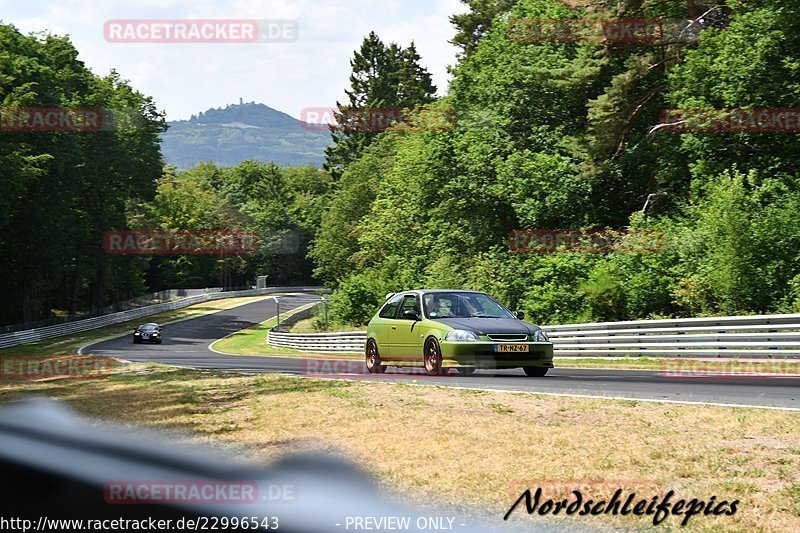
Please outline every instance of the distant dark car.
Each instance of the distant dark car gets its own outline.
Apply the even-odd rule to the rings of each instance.
[[[161,329],[157,323],[147,323],[139,325],[134,331],[133,336],[133,342],[138,344],[139,343],[146,342],[160,344],[162,343]]]

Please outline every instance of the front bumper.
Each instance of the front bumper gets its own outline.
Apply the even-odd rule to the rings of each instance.
[[[143,343],[159,343],[160,339],[160,337],[155,337],[151,336],[147,338],[144,338],[140,336],[134,336],[134,341],[137,341]]]
[[[442,340],[440,344],[444,366],[472,366],[480,368],[514,368],[526,366],[553,368],[553,344],[549,342],[522,342],[504,343],[484,341],[464,342],[446,341]],[[528,345],[528,352],[502,352],[497,350],[497,346],[502,344],[520,346]]]

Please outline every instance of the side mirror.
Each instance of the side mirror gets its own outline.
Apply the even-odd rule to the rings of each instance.
[[[419,316],[417,312],[414,310],[408,309],[403,311],[402,316],[403,319],[414,320],[419,320]]]
[[[515,315],[518,320],[524,320],[525,316],[524,312],[520,311],[516,311]]]

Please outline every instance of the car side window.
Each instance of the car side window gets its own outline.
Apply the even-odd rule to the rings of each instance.
[[[418,315],[420,311],[416,296],[406,296],[403,301],[399,316],[398,318],[403,318],[403,313],[407,310],[414,310]]]
[[[396,296],[389,301],[380,312],[379,315],[380,318],[392,319],[396,317],[398,308],[403,297],[401,296]]]

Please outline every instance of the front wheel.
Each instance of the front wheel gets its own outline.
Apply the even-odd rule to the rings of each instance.
[[[549,369],[550,368],[542,367],[527,366],[522,368],[526,375],[530,377],[542,377],[546,375]]]
[[[387,366],[381,364],[381,359],[376,342],[372,339],[368,340],[366,348],[366,366],[369,373],[385,373]]]
[[[446,374],[447,370],[443,366],[443,361],[440,347],[435,338],[430,338],[425,342],[424,355],[423,357],[425,370],[427,374],[433,376]]]

